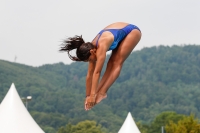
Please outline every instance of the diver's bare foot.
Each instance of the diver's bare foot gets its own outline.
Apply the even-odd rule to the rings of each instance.
[[[96,99],[96,104],[100,103],[101,101],[107,97],[107,94],[106,93],[102,94],[103,93],[98,93]]]

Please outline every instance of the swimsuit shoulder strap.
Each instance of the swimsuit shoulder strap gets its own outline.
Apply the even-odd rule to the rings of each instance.
[[[96,48],[98,46],[98,42],[100,37],[104,31],[105,30],[101,30],[98,35],[99,35],[96,42]]]
[[[112,31],[115,30],[119,30],[117,29],[104,29],[100,31],[98,35],[99,35],[97,40],[96,42],[96,46],[97,48],[98,44],[99,39],[104,31],[109,31],[114,35]]]

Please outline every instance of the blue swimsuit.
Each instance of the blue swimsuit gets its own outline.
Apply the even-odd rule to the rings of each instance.
[[[114,40],[109,49],[110,50],[111,50],[115,49],[120,42],[133,30],[136,29],[140,31],[140,30],[137,26],[130,24],[121,29],[106,29],[102,30],[99,32],[99,36],[96,42],[96,46],[98,46],[98,41],[100,37],[104,31],[109,31],[113,34],[114,38]]]

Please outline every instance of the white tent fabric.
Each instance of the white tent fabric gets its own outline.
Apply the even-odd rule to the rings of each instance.
[[[138,128],[134,121],[130,112],[129,112],[123,124],[118,133],[141,133]]]
[[[8,92],[4,98],[0,106],[0,133],[44,133],[44,132],[38,125],[31,116],[25,107],[15,87],[14,83],[13,82]]]

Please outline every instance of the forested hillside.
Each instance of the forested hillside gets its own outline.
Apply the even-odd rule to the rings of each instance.
[[[193,45],[177,46],[175,45],[171,47],[164,46],[145,48],[139,51],[134,51],[125,62],[120,76],[108,91],[108,98],[104,100],[90,111],[84,111],[85,85],[85,78],[87,71],[87,63],[81,62],[75,62],[68,65],[61,63],[44,65],[39,67],[33,67],[21,64],[0,60],[0,100],[1,102],[13,81],[21,97],[25,97],[30,95],[34,98],[29,104],[29,110],[36,121],[47,133],[55,133],[59,127],[64,126],[69,123],[76,124],[81,121],[88,120],[93,120],[102,125],[104,129],[112,133],[116,133],[120,128],[128,112],[131,112],[135,120],[145,124],[150,123],[159,113],[166,111],[174,111],[183,114],[188,114],[193,113],[200,118],[200,45]]]

